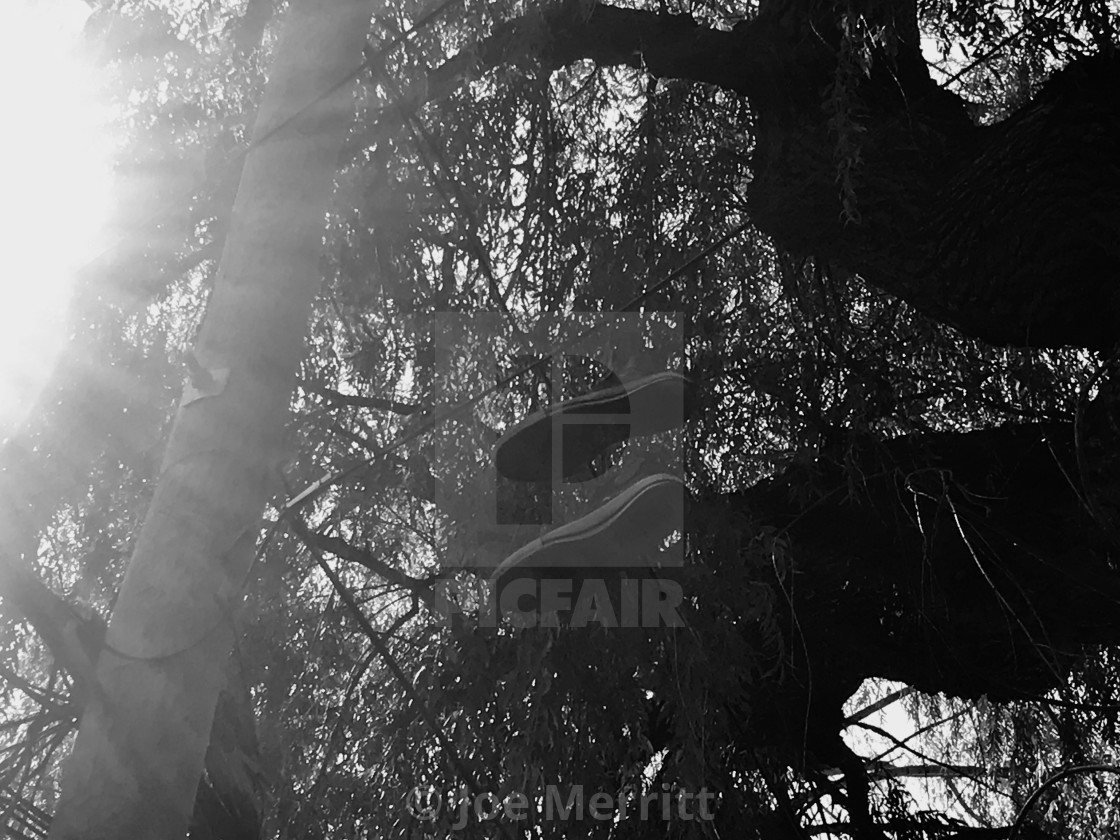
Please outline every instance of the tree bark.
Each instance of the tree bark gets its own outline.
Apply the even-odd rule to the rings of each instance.
[[[470,52],[454,58],[431,73],[423,96],[438,99],[468,78],[500,64],[538,61],[548,71],[583,59],[644,69],[653,76],[709,83],[748,97],[755,117],[754,177],[749,196],[753,221],[783,248],[836,263],[968,335],[999,344],[1111,348],[1120,337],[1120,295],[1116,290],[1116,267],[1120,261],[1120,165],[1113,151],[1120,137],[1120,55],[1114,52],[1079,60],[1060,73],[1029,103],[997,126],[973,126],[961,99],[935,85],[922,58],[911,4],[869,5],[898,36],[891,49],[873,45],[868,73],[850,55],[840,21],[847,4],[764,2],[758,15],[726,32],[705,27],[689,17],[565,0],[542,13],[506,23]]]
[[[181,838],[186,834],[232,637],[231,615],[250,565],[263,508],[275,488],[284,424],[311,306],[319,284],[318,261],[325,213],[350,113],[348,98],[335,88],[358,63],[371,12],[360,0],[303,0],[291,10],[254,133],[214,290],[196,349],[197,364],[177,416],[153,499],[119,595],[75,747],[65,769],[61,799],[51,831],[51,838]]]
[[[776,684],[755,686],[750,703],[751,737],[788,745],[828,741],[842,727],[841,705],[866,677],[902,681],[925,692],[1005,701],[1040,695],[1062,684],[1069,669],[1092,646],[1120,642],[1115,604],[1120,602],[1120,574],[1107,562],[1109,538],[1079,498],[1071,427],[1023,425],[959,434],[928,435],[856,446],[839,458],[788,473],[698,509],[694,523],[701,534],[710,516],[721,522],[748,519],[775,529],[787,542],[791,574],[771,584],[789,636],[782,641],[785,677]]]

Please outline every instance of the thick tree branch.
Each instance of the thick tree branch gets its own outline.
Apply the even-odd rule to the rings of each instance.
[[[104,642],[106,624],[96,614],[89,619],[82,618],[73,607],[47,587],[35,574],[10,558],[0,559],[0,586],[5,604],[29,622],[43,640],[57,664],[66,670],[74,679],[82,696],[86,696],[96,683],[94,672],[97,659]]]
[[[301,538],[323,551],[334,555],[343,560],[363,566],[388,582],[406,590],[418,598],[431,609],[434,603],[434,594],[430,584],[422,580],[410,576],[391,565],[375,557],[371,553],[357,548],[341,539],[307,531],[300,534]]]
[[[425,93],[427,100],[441,99],[465,82],[499,66],[535,63],[551,71],[587,58],[600,66],[627,66],[644,69],[657,77],[671,77],[708,83],[749,94],[751,58],[742,52],[742,31],[720,31],[699,24],[688,15],[671,15],[594,3],[589,12],[582,0],[565,0],[549,9],[501,24],[475,47],[448,60],[429,75]]]
[[[738,503],[789,538],[793,564],[807,572],[792,603],[815,667],[834,668],[847,684],[873,676],[899,680],[927,692],[942,691],[964,697],[1010,697],[1051,687],[1084,646],[1120,640],[1116,606],[1120,599],[1120,579],[1106,564],[1107,535],[1094,522],[1069,481],[1075,473],[1070,426],[1021,425],[963,434],[926,435],[853,449],[834,465],[824,459],[809,475],[791,474],[744,491]],[[818,497],[796,501],[794,487],[813,487]]]
[[[1107,535],[1094,522],[1073,487],[1072,431],[1069,425],[1011,426],[963,434],[930,434],[880,443],[864,442],[732,496],[698,504],[688,527],[694,534],[707,534],[732,522],[752,521],[776,534],[784,548],[775,562],[793,569],[771,581],[782,633],[782,681],[751,690],[746,738],[753,742],[779,745],[824,744],[843,727],[842,705],[867,677],[898,680],[926,692],[1000,701],[1042,694],[1059,684],[1092,646],[1120,641],[1120,577],[1107,565]]]
[[[870,72],[845,64],[841,4],[794,2],[765,5],[757,16],[725,32],[703,26],[689,17],[567,0],[544,11],[500,25],[490,37],[436,69],[406,105],[408,109],[445,96],[466,81],[502,64],[534,64],[549,71],[585,58],[604,66],[630,65],[658,76],[713,84],[748,97],[755,115],[754,178],[749,195],[752,220],[784,249],[834,262],[968,335],[1001,344],[1111,348],[1120,334],[1120,314],[1112,284],[1120,240],[1114,200],[1120,177],[1112,151],[1120,128],[1120,112],[1113,94],[1120,79],[1120,60],[1111,52],[1074,62],[1017,113],[996,127],[973,125],[961,100],[933,82],[915,36],[911,4],[873,4],[874,25],[891,25],[899,39],[893,50],[874,48]]]

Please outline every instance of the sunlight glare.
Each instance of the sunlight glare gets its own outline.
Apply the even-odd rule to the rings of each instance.
[[[108,215],[111,173],[107,115],[95,85],[95,68],[81,53],[80,33],[90,8],[78,0],[7,0],[0,14],[0,77],[5,129],[0,136],[0,183],[5,201],[0,227],[4,268],[0,289],[4,303],[0,310],[0,437],[9,436],[23,419],[46,382],[65,340],[66,311],[78,269],[105,247],[102,228]]]

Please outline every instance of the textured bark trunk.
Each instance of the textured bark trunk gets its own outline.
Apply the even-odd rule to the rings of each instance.
[[[715,514],[723,523],[744,515],[778,529],[788,542],[793,574],[772,586],[789,632],[782,645],[786,677],[777,685],[754,686],[751,702],[754,736],[791,745],[827,743],[840,726],[840,705],[866,677],[899,680],[924,691],[968,698],[1018,699],[1041,694],[1062,683],[1069,668],[1092,646],[1120,642],[1120,575],[1108,562],[1109,537],[1089,514],[1070,482],[1078,480],[1069,427],[1014,426],[959,435],[934,435],[851,451],[844,466],[828,462],[763,483],[698,513],[701,529],[705,516]]]
[[[318,262],[325,211],[333,185],[333,174],[351,112],[347,96],[329,93],[359,62],[370,10],[358,0],[304,0],[292,9],[253,136],[259,144],[248,155],[214,291],[196,349],[197,367],[175,422],[153,499],[119,595],[74,750],[65,769],[61,800],[49,836],[56,838],[164,840],[186,836],[232,636],[232,614],[249,567],[264,505],[274,489],[283,429],[312,301],[319,287]]]
[[[1113,150],[1120,139],[1120,57],[1098,56],[1076,62],[1049,82],[1032,101],[998,126],[972,127],[959,100],[932,87],[916,56],[879,57],[869,78],[847,79],[852,88],[842,97],[832,99],[823,92],[844,82],[842,68],[822,66],[818,79],[805,78],[805,61],[796,54],[802,74],[777,97],[752,96],[757,112],[756,173],[750,196],[753,219],[783,247],[835,262],[968,335],[998,344],[1111,348],[1120,338],[1120,200],[1120,165]],[[804,99],[805,88],[821,90],[821,96]]]
[[[535,59],[554,69],[588,57],[601,65],[630,65],[658,77],[685,79],[716,85],[747,97],[755,115],[754,180],[749,194],[753,220],[783,248],[837,263],[965,334],[998,344],[1110,348],[1120,339],[1120,297],[1116,292],[1120,247],[1120,159],[1114,152],[1120,136],[1120,56],[1115,53],[1078,60],[1044,87],[1037,97],[997,127],[973,126],[959,97],[936,87],[921,55],[912,3],[864,4],[869,30],[888,23],[898,40],[889,48],[871,45],[869,74],[861,67],[859,43],[840,34],[850,5],[791,0],[763,2],[758,15],[728,31],[711,30],[689,17],[565,0],[544,13],[506,23],[475,48],[432,72],[423,96],[434,99],[492,66]]]

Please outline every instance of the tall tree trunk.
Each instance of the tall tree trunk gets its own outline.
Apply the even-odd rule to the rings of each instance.
[[[318,263],[325,215],[337,160],[351,113],[348,98],[336,87],[359,62],[371,10],[359,0],[301,0],[290,13],[259,115],[233,214],[233,222],[195,354],[198,362],[178,413],[155,492],[115,608],[75,747],[65,770],[61,799],[50,836],[55,839],[184,838],[195,797],[233,631],[231,616],[250,564],[264,506],[274,489],[285,419],[313,299],[319,287]]]

